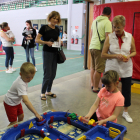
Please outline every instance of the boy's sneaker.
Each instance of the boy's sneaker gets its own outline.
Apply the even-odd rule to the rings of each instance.
[[[37,49],[34,51],[39,51]]]
[[[123,112],[122,116],[126,119],[127,122],[132,123],[134,121],[132,119],[128,113],[129,112]]]
[[[6,73],[13,73],[13,71],[11,70],[6,70]]]
[[[37,70],[37,68],[35,67],[36,72]]]
[[[15,71],[17,70],[14,68],[9,69],[14,72]]]

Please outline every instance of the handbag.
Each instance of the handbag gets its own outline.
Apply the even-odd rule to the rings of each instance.
[[[60,64],[65,62],[66,58],[66,57],[63,51],[62,47],[61,46],[58,50],[57,55],[57,63]]]
[[[105,40],[103,40],[101,41],[100,37],[97,26],[97,22],[96,20],[96,25],[98,37],[99,37],[100,45],[100,50],[104,49],[103,48],[103,47]]]

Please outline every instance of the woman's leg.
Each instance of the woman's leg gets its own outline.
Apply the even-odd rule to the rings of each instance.
[[[29,55],[29,46],[27,44],[25,51],[26,54],[26,58],[27,62],[30,62]]]
[[[36,43],[36,50],[39,50],[39,43]]]
[[[54,53],[54,56],[52,64],[52,71],[51,76],[49,80],[49,82],[47,86],[47,92],[51,92],[52,84],[54,79],[56,75],[57,65],[57,53]]]
[[[128,108],[131,104],[131,77],[126,77],[128,78],[121,78],[122,86],[122,95],[123,95],[125,99],[124,106],[124,111],[122,116],[126,119],[127,122],[133,122],[132,118],[129,116],[128,112]]]
[[[42,85],[41,96],[45,96],[46,91],[47,89],[48,83],[51,77],[52,73],[52,65],[53,61],[54,53],[48,52],[43,51],[42,53],[43,57],[43,67],[44,73]],[[46,100],[45,97],[41,100]]]
[[[10,70],[9,69],[9,63],[10,57],[10,53],[9,48],[11,47],[3,47],[4,50],[6,54],[6,58],[5,63],[6,71]]]
[[[35,62],[34,53],[34,48],[30,48],[29,51],[30,49],[30,53],[32,60],[33,65],[35,66]]]
[[[12,68],[14,56],[14,51],[13,47],[10,47],[10,70]]]
[[[66,47],[66,41],[63,41],[63,46]]]

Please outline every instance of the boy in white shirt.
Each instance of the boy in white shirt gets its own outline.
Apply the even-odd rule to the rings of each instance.
[[[23,100],[23,101],[30,111],[33,112],[36,117],[40,120],[44,119],[40,116],[34,108],[30,101],[29,100],[27,95],[27,91],[28,83],[32,80],[34,76],[36,71],[34,66],[33,64],[29,62],[24,62],[26,63],[23,63],[20,69],[20,75],[13,83],[10,89],[5,96],[4,101],[4,105],[6,112],[8,118],[10,123],[9,125],[13,125],[13,124],[17,123],[17,119],[18,117],[18,122],[22,121],[24,117],[23,108],[22,110],[21,100]]]

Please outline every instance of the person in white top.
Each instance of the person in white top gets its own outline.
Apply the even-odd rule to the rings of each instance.
[[[6,69],[6,73],[13,73],[13,72],[17,70],[13,68],[12,68],[14,56],[13,42],[15,41],[14,36],[12,32],[13,31],[9,31],[10,29],[10,27],[9,27],[7,22],[3,22],[2,25],[2,30],[0,32],[1,39],[3,46],[3,50],[5,51],[6,55],[5,65]]]
[[[29,100],[27,94],[27,90],[28,84],[34,77],[36,71],[34,66],[33,64],[29,62],[24,62],[26,63],[23,63],[20,69],[20,75],[13,83],[10,89],[5,96],[4,101],[4,105],[6,113],[10,123],[9,125],[13,125],[13,124],[17,123],[17,119],[18,117],[18,122],[22,121],[24,117],[23,108],[22,110],[21,100],[23,100],[23,101],[30,111],[40,120],[44,119],[40,116],[34,108],[30,101]]]
[[[67,32],[65,30],[64,32],[62,40],[63,38],[63,46],[66,47],[67,45]]]
[[[122,116],[126,119],[127,122],[134,122],[128,113],[128,108],[131,104],[131,79],[133,71],[133,66],[131,58],[135,56],[136,54],[135,44],[134,39],[131,34],[125,31],[124,32],[125,22],[125,17],[121,15],[119,15],[115,17],[114,18],[112,22],[113,24],[113,28],[114,32],[110,34],[109,35],[106,39],[104,45],[102,53],[102,57],[107,59],[105,69],[105,71],[112,70],[113,70],[117,71],[121,79],[122,85],[122,93],[125,99],[124,107],[124,111]]]

